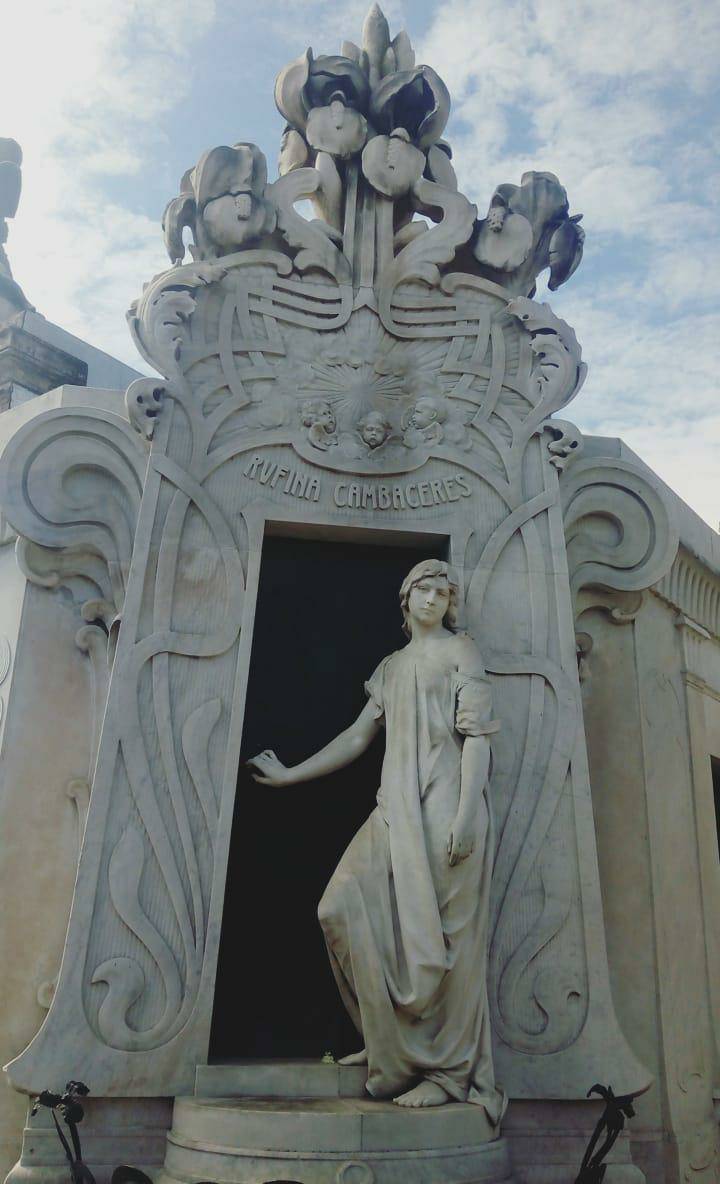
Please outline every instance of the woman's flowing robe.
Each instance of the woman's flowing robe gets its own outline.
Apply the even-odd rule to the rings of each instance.
[[[490,688],[486,677],[466,675],[405,648],[383,659],[365,687],[386,730],[386,749],[376,807],[346,850],[321,899],[319,913],[333,969],[345,1006],[363,1037],[368,1056],[368,1092],[377,1097],[396,1095],[422,1078],[438,1083],[453,1100],[483,1104],[493,1124],[500,1121],[505,1105],[504,1095],[494,1084],[486,983],[488,918],[493,839],[486,787],[481,793],[474,853],[451,868],[447,844],[459,804],[463,736],[479,736],[498,730],[492,717]]]

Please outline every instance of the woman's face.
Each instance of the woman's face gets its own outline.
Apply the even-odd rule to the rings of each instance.
[[[450,599],[450,589],[446,576],[426,576],[411,588],[408,601],[408,614],[411,620],[419,622],[426,626],[440,624],[448,610]]]

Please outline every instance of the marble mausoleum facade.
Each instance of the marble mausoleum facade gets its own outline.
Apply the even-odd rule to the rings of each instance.
[[[458,187],[444,132],[451,100],[445,83],[373,4],[360,37],[336,54],[307,51],[279,73],[274,97],[285,122],[276,180],[250,140],[210,148],[184,176],[162,219],[170,267],[146,283],[127,320],[149,378],[50,326],[30,307],[0,249],[0,834],[2,1053],[6,1082],[0,1097],[0,1166],[11,1184],[59,1184],[68,1171],[48,1113],[26,1119],[28,1097],[78,1078],[90,1087],[82,1133],[86,1161],[100,1184],[122,1163],[134,1164],[159,1184],[405,1184],[572,1184],[602,1104],[586,1095],[596,1082],[636,1096],[635,1115],[612,1150],[605,1181],[665,1184],[720,1179],[720,923],[720,539],[620,440],[583,435],[566,416],[587,374],[575,331],[534,295],[544,272],[552,292],[580,266],[585,235],[557,176],[537,171],[496,187],[485,214]],[[317,888],[374,802],[380,758],[373,748],[357,774],[332,773],[348,801],[316,786],[296,800],[252,783],[245,763],[284,728],[290,759],[302,760],[363,706],[362,682],[401,637],[397,604],[380,591],[424,557],[449,565],[459,631],[475,639],[498,727],[465,726],[465,738],[489,735],[493,760],[486,790],[494,827],[486,961],[467,988],[486,999],[496,1081],[509,1103],[492,1114],[470,1095],[412,1111],[366,1093],[367,1066],[338,1064],[348,1029],[316,936]],[[15,215],[21,154],[4,140],[0,216]]]

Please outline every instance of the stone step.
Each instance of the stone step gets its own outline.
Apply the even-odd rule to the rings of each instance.
[[[483,1108],[469,1104],[457,1104],[413,1110],[370,1098],[278,1099],[254,1098],[178,1098],[175,1103],[172,1131],[192,1140],[198,1139],[224,1145],[297,1150],[343,1149],[347,1151],[397,1149],[411,1150],[484,1144],[491,1140],[493,1132]]]
[[[331,1098],[313,1099],[177,1097],[175,1103],[172,1128],[169,1132],[165,1168],[156,1184],[197,1184],[200,1180],[222,1184],[410,1184],[511,1184],[512,1176],[505,1139],[496,1139],[482,1107],[458,1104],[414,1110],[367,1098]]]
[[[347,1067],[309,1059],[290,1061],[269,1060],[265,1061],[253,1060],[211,1065],[198,1065],[196,1071],[195,1095],[203,1098],[226,1097],[311,1098],[364,1097],[367,1071],[363,1066]]]

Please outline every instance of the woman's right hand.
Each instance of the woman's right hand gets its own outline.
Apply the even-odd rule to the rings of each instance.
[[[279,787],[292,784],[292,772],[280,761],[272,750],[265,750],[247,761],[247,767],[257,769],[251,775],[257,783]]]

